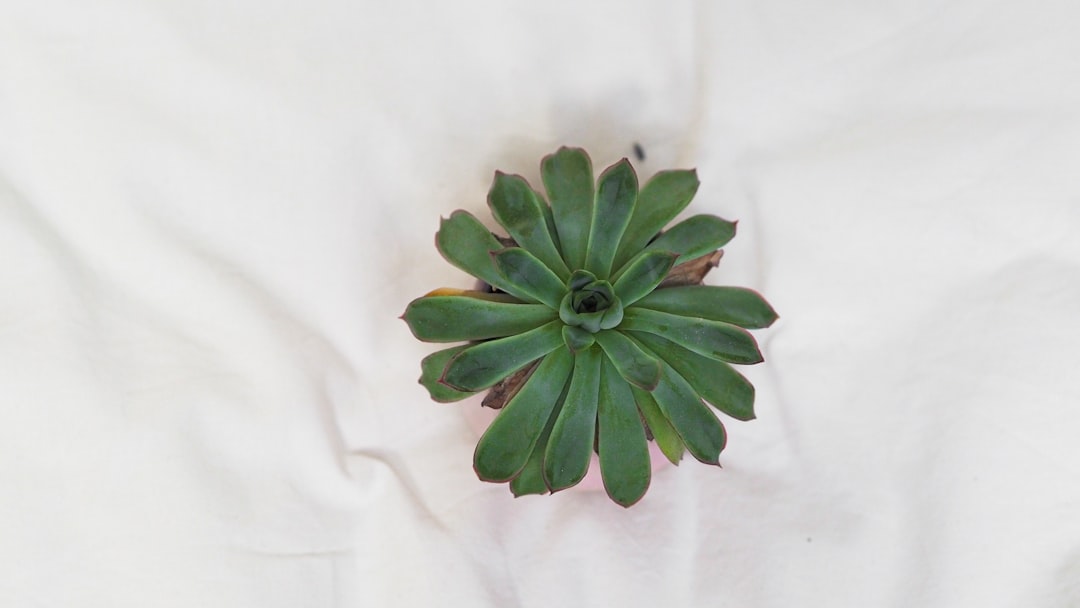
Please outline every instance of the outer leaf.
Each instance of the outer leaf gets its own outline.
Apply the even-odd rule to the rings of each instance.
[[[465,296],[448,295],[444,296],[425,296],[412,301],[407,308],[403,317],[417,339],[430,342],[450,342],[480,340],[517,334],[530,330],[554,319],[558,314],[546,306],[538,304],[515,304]]]
[[[660,289],[652,292],[637,302],[636,306],[679,315],[726,322],[750,329],[764,328],[770,326],[778,317],[773,308],[754,290],[736,287],[704,286],[682,286]]]
[[[646,251],[669,251],[681,254],[675,264],[684,263],[718,249],[730,241],[735,236],[736,224],[711,215],[695,215],[677,224],[659,236],[646,247]]]
[[[428,391],[432,399],[441,403],[455,402],[476,394],[475,392],[467,392],[459,391],[438,382],[447,364],[451,358],[470,345],[461,345],[438,351],[424,358],[421,362],[422,373],[419,381]]]
[[[582,268],[584,264],[594,204],[594,185],[591,161],[583,149],[562,147],[555,153],[544,158],[541,165],[542,178],[546,188],[556,226],[564,260],[571,270]]]
[[[649,427],[655,441],[666,458],[675,465],[679,465],[686,447],[681,438],[661,411],[650,393],[632,386],[632,391],[639,410]]]
[[[594,444],[600,377],[601,354],[599,348],[593,347],[577,354],[572,378],[564,407],[555,423],[545,454],[544,465],[544,474],[548,487],[556,491],[576,485],[587,472]]]
[[[690,261],[674,266],[658,287],[657,290],[675,286],[700,285],[710,270],[718,266],[719,262],[723,255],[724,251],[720,249]]]
[[[599,426],[598,435],[599,460],[603,482],[609,497],[618,504],[628,507],[637,502],[647,491],[651,477],[650,459],[646,437],[629,384],[622,378],[608,359],[604,357],[597,421]]]
[[[557,250],[561,252],[562,248],[559,238],[556,225],[554,219],[553,213],[549,204],[547,204],[542,195],[538,192],[534,190],[534,194],[539,202],[542,210],[549,233]]]
[[[502,482],[514,478],[525,465],[537,442],[557,401],[568,381],[573,365],[573,357],[566,348],[559,348],[546,356],[516,395],[505,406],[480,439],[474,453],[474,467],[480,480]]]
[[[636,257],[619,272],[613,286],[617,295],[625,306],[629,306],[655,289],[663,280],[673,266],[678,254],[662,251],[645,251]]]
[[[585,264],[585,269],[595,274],[602,279],[606,279],[610,274],[616,251],[623,233],[629,222],[634,210],[638,192],[637,176],[629,162],[625,158],[607,169],[600,177],[592,218]]]
[[[431,291],[425,295],[426,297],[443,296],[462,296],[495,302],[518,304],[524,303],[524,301],[506,293],[472,290],[468,290],[456,288],[442,287]]]
[[[653,390],[660,378],[661,368],[658,360],[617,330],[606,330],[595,334],[596,339],[616,370],[630,383],[649,391]]]
[[[710,409],[701,399],[685,379],[665,363],[662,377],[655,390],[651,393],[661,411],[681,437],[690,453],[699,461],[709,464],[717,464],[719,454],[726,444],[726,435],[723,426]]]
[[[563,281],[537,258],[523,248],[511,247],[493,253],[492,256],[499,271],[513,287],[530,299],[545,304],[553,310],[558,310],[561,301],[567,290]]]
[[[490,387],[516,370],[556,349],[563,343],[561,333],[562,322],[554,321],[522,334],[515,335],[470,346],[450,360],[440,381],[455,389],[466,391],[479,391]]]
[[[700,183],[695,170],[672,170],[659,172],[649,180],[641,189],[634,213],[624,233],[615,258],[614,268],[619,268],[646,246],[650,240],[654,237],[689,204],[696,192]]]
[[[746,331],[734,325],[722,322],[681,316],[635,307],[626,310],[620,330],[642,331],[660,336],[707,357],[740,364],[755,364],[763,360],[753,337]]]
[[[443,219],[436,237],[436,245],[442,256],[453,265],[499,289],[524,300],[529,300],[503,277],[497,270],[489,252],[500,250],[504,247],[479,220],[466,211],[457,210],[447,219]]]
[[[562,258],[548,229],[543,205],[525,179],[520,176],[496,172],[488,197],[488,203],[494,217],[507,231],[517,244],[531,253],[557,275],[564,282],[569,278],[570,272]]]
[[[708,402],[724,413],[740,420],[750,420],[755,417],[753,408],[755,393],[753,385],[734,369],[729,364],[704,357],[657,336],[640,332],[635,336],[646,348],[671,366],[690,383],[696,392]]]
[[[546,494],[549,490],[544,478],[543,471],[544,456],[553,427],[561,412],[571,383],[567,381],[526,464],[519,474],[510,483],[510,490],[517,497],[528,494]]]

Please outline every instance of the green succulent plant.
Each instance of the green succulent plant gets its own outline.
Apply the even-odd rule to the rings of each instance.
[[[666,458],[677,465],[686,450],[701,463],[716,464],[727,439],[724,426],[706,403],[737,420],[753,419],[754,387],[730,364],[755,364],[763,360],[753,336],[745,330],[769,327],[778,316],[760,294],[744,288],[701,285],[705,273],[719,262],[722,247],[735,235],[736,224],[711,215],[694,215],[662,231],[689,203],[700,185],[694,170],[660,171],[639,190],[636,173],[626,158],[610,166],[594,181],[591,160],[584,150],[564,147],[543,159],[541,167],[547,200],[519,176],[496,172],[488,197],[490,211],[509,236],[497,237],[469,212],[458,210],[442,221],[435,242],[444,259],[484,282],[490,289],[438,289],[409,303],[403,316],[415,337],[425,342],[461,343],[423,358],[420,382],[437,402],[453,402],[490,389],[484,404],[502,409],[475,446],[474,469],[483,481],[508,482],[514,495],[552,493],[576,485],[585,475],[596,451],[604,487],[612,500],[626,507],[638,502],[649,486],[652,471],[647,441],[654,440]]]

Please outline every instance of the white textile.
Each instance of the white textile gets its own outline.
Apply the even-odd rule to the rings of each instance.
[[[0,607],[653,606],[1080,607],[1080,116],[1080,3],[1053,0],[606,2],[281,2],[182,0],[10,1],[0,7]],[[514,499],[505,486],[481,483],[470,469],[475,437],[457,405],[433,404],[416,381],[420,359],[435,347],[415,341],[398,317],[410,300],[438,286],[467,287],[472,281],[440,258],[431,240],[440,218],[461,207],[490,222],[484,201],[493,170],[521,173],[538,186],[539,159],[563,144],[587,147],[599,168],[631,154],[636,141],[646,152],[638,174],[696,166],[703,184],[688,211],[739,220],[739,234],[708,281],[759,289],[782,316],[772,328],[757,332],[767,362],[744,370],[758,388],[757,421],[728,423],[722,470],[691,461],[657,472],[645,500],[626,511],[594,491]]]

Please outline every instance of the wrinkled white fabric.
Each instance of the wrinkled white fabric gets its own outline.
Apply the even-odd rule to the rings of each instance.
[[[295,3],[179,1],[15,2],[0,10],[0,606],[740,606],[1068,607],[1080,605],[1080,320],[1080,7],[1068,1],[846,2],[345,2]],[[646,150],[640,177],[668,167],[697,167],[703,185],[688,211],[739,220],[739,233],[709,281],[762,290],[783,318],[758,334],[767,362],[744,370],[758,388],[757,421],[731,422],[721,470],[691,461],[657,472],[645,500],[627,511],[589,491],[513,499],[505,486],[480,483],[470,469],[474,436],[457,405],[434,405],[416,383],[420,358],[435,348],[414,340],[398,317],[409,300],[439,286],[470,286],[471,280],[439,258],[431,240],[440,216],[464,207],[490,223],[484,196],[495,168],[537,179],[539,159],[562,144],[585,146],[600,167],[630,154],[636,141]]]

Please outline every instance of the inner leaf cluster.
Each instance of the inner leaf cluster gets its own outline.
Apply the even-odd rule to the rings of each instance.
[[[614,329],[623,320],[623,303],[608,281],[598,279],[591,273],[585,270],[576,270],[567,284],[567,292],[560,302],[559,317],[568,326],[579,327],[591,333],[595,333],[603,329]]]

